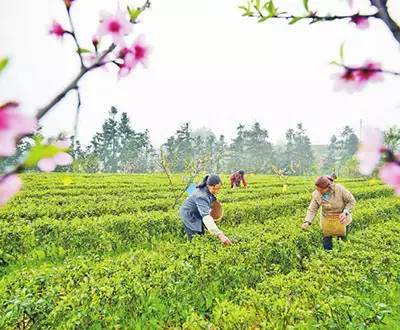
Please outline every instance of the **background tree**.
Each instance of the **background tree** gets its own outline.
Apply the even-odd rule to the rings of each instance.
[[[244,153],[242,157],[244,158],[244,163],[243,167],[250,172],[267,173],[271,171],[271,167],[274,161],[272,144],[268,141],[269,135],[267,130],[262,128],[258,122],[255,122],[250,130],[245,130],[243,134],[244,136]]]
[[[289,129],[286,133],[286,147],[284,161],[284,165],[285,173],[299,175],[306,175],[311,174],[312,170],[312,166],[314,162],[314,156],[311,147],[311,141],[301,123],[298,123],[296,129]]]
[[[230,172],[243,168],[245,165],[244,152],[245,154],[245,129],[244,125],[240,124],[236,129],[236,137],[232,141],[230,145],[229,145],[227,170]]]
[[[325,157],[323,161],[323,165],[322,168],[325,173],[330,174],[332,173],[330,172],[338,173],[338,171],[340,156],[341,145],[339,140],[337,139],[336,135],[333,135],[330,140],[330,144],[328,146],[327,152]]]
[[[342,163],[343,163],[352,158],[355,154],[357,150],[359,144],[359,140],[353,129],[349,126],[345,126],[342,131],[340,137],[341,137],[340,142],[340,159]]]
[[[400,150],[400,130],[397,126],[393,126],[384,132],[384,141],[386,146],[395,152],[399,152]]]

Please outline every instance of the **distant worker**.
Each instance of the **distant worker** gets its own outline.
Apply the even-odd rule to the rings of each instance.
[[[216,199],[215,195],[218,194],[222,185],[220,177],[216,175],[207,175],[199,185],[197,185],[196,189],[184,202],[180,209],[180,215],[183,222],[185,231],[190,241],[194,235],[204,235],[205,231],[205,228],[212,234],[218,237],[222,243],[227,245],[232,243],[217,226],[212,216],[210,215],[211,211],[211,205]]]
[[[320,226],[323,234],[323,246],[325,250],[332,250],[332,237],[335,236],[339,239],[346,237],[352,220],[351,212],[355,205],[356,201],[352,194],[345,188],[342,185],[334,183],[335,175],[330,176],[324,176],[318,177],[314,184],[316,189],[312,194],[312,199],[305,219],[301,227],[303,230],[307,230],[311,224],[320,206],[321,208]]]
[[[231,188],[238,187],[240,187],[242,182],[244,187],[247,187],[247,183],[244,178],[244,174],[245,174],[244,170],[240,170],[236,172],[235,172],[230,175],[230,178]]]

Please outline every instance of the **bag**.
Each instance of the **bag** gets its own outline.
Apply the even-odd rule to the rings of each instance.
[[[187,187],[186,191],[190,197],[196,190],[196,184],[192,183]]]
[[[329,215],[325,217],[322,218],[321,223],[322,231],[324,236],[342,236],[342,237],[346,236],[346,225],[341,223],[340,222],[339,218],[339,214],[335,214],[333,215]]]
[[[223,214],[223,211],[222,206],[220,202],[216,200],[217,201],[212,202],[211,206],[211,210],[210,214],[212,218],[216,221],[218,221],[222,218]]]

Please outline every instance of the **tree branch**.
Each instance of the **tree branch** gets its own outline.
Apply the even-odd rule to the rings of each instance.
[[[81,104],[81,100],[78,83],[83,76],[94,69],[106,64],[104,60],[108,54],[114,50],[116,46],[115,44],[111,44],[109,48],[102,53],[95,63],[88,67],[84,65],[82,56],[80,52],[79,53],[80,47],[79,42],[76,37],[75,30],[70,12],[70,7],[67,6],[67,11],[69,20],[71,27],[71,31],[67,31],[73,38],[76,45],[78,49],[77,51],[80,59],[81,69],[77,76],[58,94],[45,106],[37,111],[35,118],[39,121],[43,117],[57,104],[72,90],[76,90],[78,99],[77,111],[75,119],[74,131],[77,132],[78,118],[80,110]],[[24,163],[18,165],[12,170],[0,176],[0,185],[4,180],[4,179],[13,174],[21,173],[25,168]],[[143,11],[151,7],[151,0],[147,0],[140,9]],[[28,136],[32,136],[32,133],[19,136],[16,142]],[[97,55],[97,49],[96,52]]]
[[[379,69],[373,69],[361,66],[359,67],[353,67],[338,63],[331,63],[337,65],[349,71],[353,71],[364,70],[372,72],[378,72],[386,74],[388,74],[396,76],[400,76],[400,72],[393,71],[389,70]]]
[[[71,82],[68,86],[63,89],[53,100],[51,100],[49,104],[42,108],[38,110],[36,115],[36,119],[39,120],[45,115],[46,115],[48,111],[63,99],[68,93],[70,91],[78,88],[77,84],[83,76],[92,70],[101,66],[104,64],[103,61],[106,56],[116,47],[113,43],[97,60],[94,64],[88,67],[83,67],[75,78]]]
[[[346,19],[350,19],[354,17],[354,16],[368,18],[378,18],[377,14],[359,15],[360,14],[352,15],[343,15],[323,16],[319,16],[313,13],[308,14],[310,15],[301,16],[297,16],[289,14],[284,14],[284,13],[271,16],[267,16],[263,15],[261,11],[257,9],[256,8],[257,14],[258,15],[251,14],[246,16],[262,19],[270,18],[290,20],[295,19],[307,19],[311,20],[310,24],[311,24],[322,21],[330,21]]]
[[[78,90],[78,83],[83,76],[90,71],[103,65],[103,59],[116,47],[113,43],[107,50],[103,52],[103,53],[94,64],[89,67],[83,67],[79,73],[66,88],[63,89],[54,99],[50,101],[50,103],[44,107],[38,110],[35,117],[38,121],[44,116],[59,102],[72,90]],[[20,164],[12,170],[6,173],[0,177],[0,183],[7,177],[13,174],[21,173],[25,168],[23,164]],[[32,135],[30,134],[26,134],[19,137],[17,141],[19,141],[23,138]],[[80,108],[80,96],[78,103]]]
[[[376,17],[382,20],[387,26],[396,40],[400,45],[400,28],[397,24],[391,17],[388,12],[387,4],[387,0],[370,0],[370,3],[378,9],[378,11],[376,15]]]

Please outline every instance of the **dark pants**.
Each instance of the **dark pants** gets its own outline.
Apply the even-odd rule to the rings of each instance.
[[[195,231],[194,231],[190,229],[185,226],[184,227],[184,228],[189,240],[192,240],[193,236],[196,235],[203,235],[205,234],[204,227],[203,225],[202,230],[201,232]]]
[[[327,250],[332,250],[333,246],[332,240],[332,236],[325,236],[322,241],[324,249]],[[337,236],[338,240],[342,240],[347,238],[348,233],[350,229],[350,225],[347,225],[346,228],[346,236]]]

